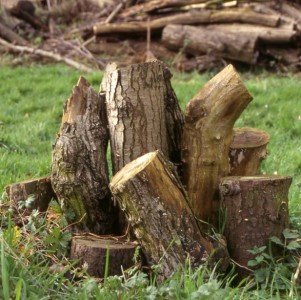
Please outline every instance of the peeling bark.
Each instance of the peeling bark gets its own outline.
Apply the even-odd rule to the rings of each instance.
[[[111,232],[114,219],[114,215],[112,203],[108,186],[109,180],[106,153],[109,135],[108,135],[106,114],[104,97],[98,95],[85,79],[81,77],[71,96],[66,103],[60,131],[53,147],[52,164],[52,184],[64,211],[71,210],[75,217],[74,219],[69,219],[69,222],[77,222],[74,229],[77,231],[91,231],[95,233],[104,233]]]
[[[188,254],[191,258],[192,265],[196,266],[204,263],[213,252],[214,246],[203,237],[191,211],[185,191],[176,175],[175,171],[160,152],[156,151],[144,155],[128,164],[113,177],[109,187],[127,216],[129,222],[133,229],[135,236],[140,242],[148,264],[159,264],[160,278],[166,278],[176,271],[179,264],[184,264]],[[228,257],[223,254],[222,258]]]

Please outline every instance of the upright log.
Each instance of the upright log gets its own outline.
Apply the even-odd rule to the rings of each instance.
[[[177,269],[179,264],[184,263],[188,253],[194,266],[204,263],[212,252],[213,248],[212,244],[205,239],[201,234],[188,203],[186,194],[175,172],[172,168],[171,164],[167,162],[162,153],[157,152],[151,152],[140,157],[128,164],[113,177],[110,186],[112,193],[116,196],[121,208],[125,211],[126,215],[136,237],[140,242],[148,264],[159,264],[160,268],[160,277],[166,278]]]
[[[203,86],[188,104],[185,113],[185,124],[183,133],[182,148],[183,172],[183,179],[186,186],[193,210],[198,218],[205,221],[212,220],[213,201],[218,199],[218,187],[220,178],[228,175],[230,170],[229,161],[229,151],[233,138],[233,125],[241,113],[252,99],[252,97],[247,90],[232,65],[229,65]]]
[[[155,61],[142,64],[138,64],[123,68],[109,67],[109,72],[105,74],[105,79],[102,85],[102,89],[106,89],[107,112],[111,139],[111,149],[113,169],[114,174],[126,164],[140,156],[148,152],[160,149],[165,155],[176,163],[179,163],[180,157],[180,149],[183,121],[183,117],[176,96],[172,89],[170,82],[170,73],[161,62]]]
[[[95,233],[104,233],[111,232],[111,228],[114,218],[108,185],[109,181],[107,160],[106,155],[109,135],[107,125],[104,96],[99,96],[98,94],[83,77],[81,77],[71,96],[66,103],[62,120],[61,128],[53,147],[52,158],[52,181],[53,187],[64,210],[71,210],[76,217],[69,222],[77,222],[75,230],[82,231],[91,231]]]
[[[275,236],[281,238],[282,231],[288,226],[288,191],[292,181],[292,177],[271,176],[237,177],[226,177],[222,179],[220,184],[221,204],[225,214],[225,234],[228,244],[229,253],[232,259],[243,267],[238,267],[238,273],[240,278],[250,275],[250,271],[246,269],[249,260],[255,257],[247,250],[251,250],[257,247],[268,246],[269,237]]]
[[[234,138],[230,146],[230,151],[229,155],[230,159],[230,176],[249,176],[258,175],[259,169],[260,164],[262,160],[266,158],[267,154],[267,150],[266,148],[270,138],[269,134],[261,130],[253,128],[234,128]]]

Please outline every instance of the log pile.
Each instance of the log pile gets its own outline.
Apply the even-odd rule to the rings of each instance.
[[[285,71],[291,70],[298,71],[301,67],[300,33],[301,29],[301,5],[296,1],[285,1],[209,0],[196,0],[184,1],[180,0],[120,1],[109,0],[105,1],[87,0],[65,1],[48,1],[32,0],[30,1],[3,1],[0,17],[0,45],[3,51],[22,53],[26,52],[49,59],[64,62],[83,71],[91,71],[88,67],[81,64],[82,60],[87,65],[103,69],[110,60],[118,61],[119,65],[127,65],[133,63],[140,63],[152,57],[169,62],[178,69],[185,71],[197,70],[201,72],[217,67],[221,68],[228,62],[238,65],[261,66],[271,69]],[[38,50],[34,43],[38,37],[40,44]]]
[[[167,278],[188,260],[193,268],[203,265],[214,268],[222,273],[226,272],[231,258],[237,265],[240,278],[250,275],[250,269],[246,272],[248,260],[254,257],[247,251],[256,247],[267,246],[271,235],[282,238],[281,233],[288,225],[288,192],[292,178],[280,176],[259,176],[260,161],[265,158],[269,135],[261,130],[250,128],[234,128],[234,123],[252,99],[234,67],[230,64],[203,86],[189,102],[184,113],[180,109],[177,98],[170,83],[171,74],[163,63],[158,60],[119,68],[116,64],[109,64],[100,86],[100,92],[96,92],[84,78],[80,78],[65,106],[61,125],[52,149],[51,178],[39,179],[27,189],[27,183],[14,184],[7,188],[11,202],[22,201],[30,193],[37,196],[43,194],[45,204],[54,193],[49,187],[50,180],[58,201],[69,222],[68,228],[73,235],[70,257],[82,264],[88,264],[88,271],[94,276],[120,274],[121,269],[134,265],[133,256],[148,267],[156,265],[158,279],[163,280]],[[110,146],[113,178],[109,179],[107,152],[108,142]],[[140,254],[135,250],[138,244],[141,248]],[[217,229],[225,228],[216,235]],[[48,193],[40,193],[46,189]]]

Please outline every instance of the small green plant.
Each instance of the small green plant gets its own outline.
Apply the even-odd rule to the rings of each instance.
[[[254,269],[254,278],[256,283],[261,290],[265,290],[269,289],[278,292],[285,292],[292,290],[296,292],[300,291],[300,287],[294,286],[294,283],[292,279],[298,265],[298,258],[300,257],[301,251],[300,253],[301,246],[298,241],[300,235],[297,231],[286,229],[282,232],[283,237],[283,241],[277,237],[271,236],[269,246],[257,247],[248,251],[255,257],[248,262],[248,266]],[[274,255],[273,252],[275,252],[279,255]]]

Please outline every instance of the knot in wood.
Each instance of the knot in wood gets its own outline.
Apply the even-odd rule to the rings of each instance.
[[[241,191],[239,184],[235,182],[227,183],[222,184],[222,192],[224,196],[229,195],[227,196],[231,196],[239,194]]]

